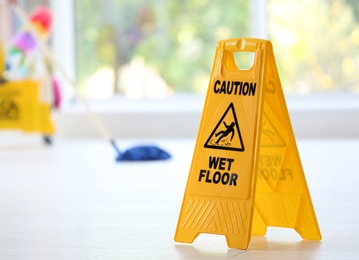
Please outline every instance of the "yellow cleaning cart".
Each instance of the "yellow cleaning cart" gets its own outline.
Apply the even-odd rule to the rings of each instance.
[[[0,130],[5,130],[17,129],[26,132],[39,132],[44,136],[44,140],[48,145],[51,141],[51,136],[54,132],[54,125],[51,118],[51,103],[42,102],[40,98],[40,89],[41,85],[40,82],[33,80],[14,80],[10,81],[3,77],[3,73],[5,69],[4,54],[1,44],[0,46]]]

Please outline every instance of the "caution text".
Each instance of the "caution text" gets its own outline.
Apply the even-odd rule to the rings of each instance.
[[[255,95],[256,87],[256,83],[250,82],[234,81],[230,81],[222,80],[224,81],[216,80],[214,84],[214,93],[217,94],[234,95],[253,96]]]

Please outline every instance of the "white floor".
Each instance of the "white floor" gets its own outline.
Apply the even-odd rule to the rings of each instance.
[[[224,236],[210,235],[200,235],[193,244],[177,244],[173,239],[192,156],[195,140],[159,140],[154,143],[166,149],[173,155],[173,159],[164,162],[128,163],[116,163],[114,150],[105,142],[100,140],[55,140],[55,144],[50,148],[43,145],[39,136],[26,136],[0,133],[0,259],[197,259],[202,258],[269,259],[359,259],[359,139],[335,140],[316,140],[302,139],[297,141],[308,184],[323,238],[320,242],[302,240],[292,229],[270,228],[265,237],[253,237],[248,250],[228,249]],[[118,142],[122,149],[138,144],[146,144],[150,142],[137,141]]]

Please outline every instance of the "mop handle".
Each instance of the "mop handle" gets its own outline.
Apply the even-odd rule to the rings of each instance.
[[[85,109],[87,115],[90,120],[95,127],[104,139],[110,141],[113,146],[113,139],[111,135],[108,130],[91,108],[86,99],[79,94],[76,88],[76,82],[67,74],[65,70],[59,62],[57,62],[53,53],[47,46],[34,27],[28,19],[26,14],[18,4],[14,4],[13,9],[22,22],[26,24],[32,34],[42,50],[48,58],[50,62],[54,65],[63,77],[72,87],[74,91],[76,99],[79,100]]]

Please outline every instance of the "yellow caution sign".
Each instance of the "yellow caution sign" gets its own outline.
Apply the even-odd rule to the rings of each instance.
[[[19,129],[25,132],[40,132],[47,136],[54,132],[54,126],[50,116],[51,112],[51,104],[41,103],[39,99],[39,82],[28,80],[23,80],[21,81],[7,81],[0,84],[0,129]]]
[[[229,39],[218,43],[199,131],[175,236],[175,241],[179,242],[192,243],[200,233],[208,233],[225,235],[229,247],[243,249],[247,248],[252,234],[264,235],[268,226],[288,227],[293,228],[305,239],[320,240],[321,236],[302,167],[288,113],[276,65],[271,43],[267,40],[251,39]],[[249,70],[237,68],[234,57],[234,52],[254,52],[254,64]]]

